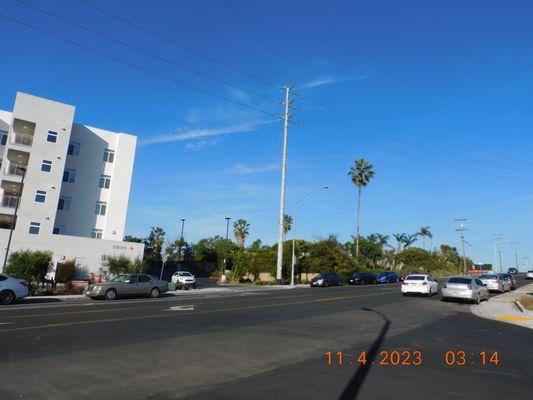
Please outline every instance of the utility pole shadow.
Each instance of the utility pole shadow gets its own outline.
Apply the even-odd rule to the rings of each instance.
[[[367,360],[366,364],[361,364],[353,376],[348,384],[347,384],[339,398],[339,400],[355,400],[370,370],[389,329],[390,321],[385,315],[377,311],[367,308],[362,308],[361,310],[372,312],[378,314],[385,322],[378,336],[372,344],[366,355]]]

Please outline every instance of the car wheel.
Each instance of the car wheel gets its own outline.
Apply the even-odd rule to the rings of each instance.
[[[407,293],[403,293],[401,294],[405,297],[407,297]]]
[[[117,296],[117,293],[115,289],[108,289],[105,293],[105,299],[108,300],[115,300]]]
[[[323,285],[323,287],[328,287],[329,286],[328,282],[325,282]]]
[[[447,300],[447,298],[446,297],[442,297],[441,300],[442,302],[446,302]]]
[[[478,293],[477,297],[474,301],[475,304],[479,305],[481,301],[481,297],[479,293]]]
[[[153,288],[152,288],[150,292],[150,296],[151,298],[155,298],[159,297],[160,293],[160,292],[159,288],[155,287]]]
[[[6,290],[0,293],[0,304],[5,305],[7,305],[13,303],[15,300],[15,295],[12,291],[8,290]]]

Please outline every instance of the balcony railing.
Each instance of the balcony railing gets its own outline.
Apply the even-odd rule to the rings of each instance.
[[[11,195],[2,195],[1,204],[2,207],[13,208],[15,208],[16,207],[19,200],[19,197]]]
[[[15,162],[9,162],[6,167],[5,172],[7,175],[22,176],[24,175],[24,171],[27,167],[26,165],[14,163]]]
[[[33,142],[33,135],[22,133],[14,133],[12,142],[16,144],[27,146],[31,146]]]

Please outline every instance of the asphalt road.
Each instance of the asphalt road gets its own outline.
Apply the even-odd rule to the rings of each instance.
[[[439,297],[402,297],[397,284],[370,286],[283,290],[223,295],[171,297],[156,299],[128,299],[109,302],[99,301],[53,304],[14,305],[0,308],[0,399],[162,399],[503,399],[529,399],[533,390],[531,331],[521,327],[479,318],[471,314],[469,305],[439,302]],[[460,351],[465,351],[465,366],[447,366],[444,358],[448,351],[456,352],[456,360],[460,361]],[[494,352],[498,352],[498,365],[487,361]],[[363,351],[366,356],[366,365],[356,361]],[[483,365],[480,352],[486,352],[487,362]],[[332,352],[332,362],[329,366],[326,352]],[[343,354],[343,364],[339,365],[338,352]],[[396,366],[396,355],[399,351],[400,361]],[[388,365],[382,365],[387,355]]]

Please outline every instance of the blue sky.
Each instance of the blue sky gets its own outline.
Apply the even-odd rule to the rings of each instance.
[[[533,73],[533,3],[529,1],[268,1],[131,1],[90,1],[188,46],[276,84],[294,83],[301,94],[295,104],[294,120],[302,124],[290,127],[287,202],[289,214],[295,199],[323,183],[332,187],[303,201],[298,212],[298,236],[313,240],[335,232],[344,241],[355,232],[355,190],[346,173],[356,158],[363,157],[375,165],[376,177],[363,193],[361,234],[415,232],[423,225],[431,226],[434,247],[443,242],[460,245],[453,219],[467,217],[467,253],[479,262],[492,262],[492,234],[500,233],[508,240],[501,244],[506,267],[515,264],[510,241],[518,241],[519,257],[533,256],[533,178],[532,139]],[[276,241],[281,153],[281,120],[189,89],[0,18],[3,24],[0,39],[4,57],[0,65],[0,109],[11,109],[17,90],[75,105],[77,122],[137,135],[139,140],[130,199],[127,233],[145,236],[152,225],[164,226],[170,239],[177,238],[179,218],[186,218],[185,235],[188,241],[225,232],[225,216],[247,219],[251,225],[250,241],[260,237],[266,244]],[[282,99],[281,90],[248,77],[141,32],[76,1],[23,0],[73,21],[268,97]],[[0,12],[170,77],[275,114],[282,112],[279,104],[218,83],[124,47],[27,8],[13,0],[3,0]]]

